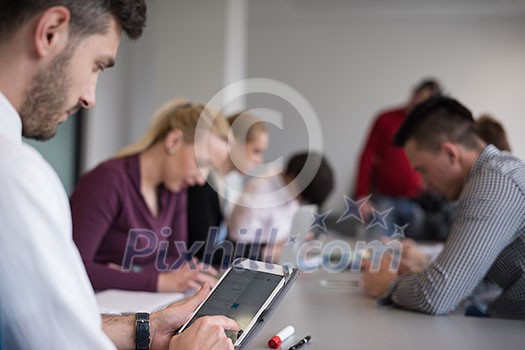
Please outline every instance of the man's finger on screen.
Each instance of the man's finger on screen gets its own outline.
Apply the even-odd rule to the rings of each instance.
[[[208,321],[212,323],[211,324],[219,326],[225,329],[226,330],[234,331],[238,332],[241,328],[239,324],[235,321],[225,316],[210,316]]]

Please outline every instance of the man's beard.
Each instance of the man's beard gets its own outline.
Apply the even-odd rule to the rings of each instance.
[[[30,138],[43,141],[48,140],[56,134],[60,118],[67,112],[67,100],[70,88],[72,87],[70,70],[73,48],[66,48],[63,52],[50,63],[49,66],[43,69],[35,75],[27,92],[20,113],[22,124],[22,133],[24,137]]]

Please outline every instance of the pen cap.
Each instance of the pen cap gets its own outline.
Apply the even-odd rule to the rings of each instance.
[[[273,349],[277,349],[281,345],[284,340],[294,334],[295,330],[293,326],[288,326],[282,330],[274,336],[268,341],[268,346]]]

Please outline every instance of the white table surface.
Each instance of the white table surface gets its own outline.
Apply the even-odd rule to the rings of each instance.
[[[525,322],[467,317],[463,316],[461,309],[449,316],[434,316],[392,308],[379,307],[373,300],[366,297],[359,287],[352,286],[344,281],[359,280],[359,275],[348,272],[333,274],[320,270],[313,273],[303,273],[299,278],[249,348],[258,350],[267,349],[267,341],[276,333],[288,325],[293,325],[296,330],[294,336],[283,343],[280,349],[287,349],[304,336],[312,335],[312,342],[301,349],[375,349],[434,349],[438,350],[449,349],[525,349]],[[321,287],[319,280],[338,281],[331,288]]]

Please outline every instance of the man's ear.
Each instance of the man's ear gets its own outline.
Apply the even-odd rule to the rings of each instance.
[[[172,129],[166,136],[164,142],[165,149],[167,154],[173,154],[182,146],[183,142],[183,132],[179,129]]]
[[[450,162],[452,164],[456,163],[459,159],[459,151],[458,147],[454,144],[449,142],[444,142],[441,146],[441,148],[447,158]]]
[[[39,57],[44,57],[55,54],[63,50],[67,45],[69,40],[70,22],[70,12],[65,6],[55,6],[47,9],[39,16],[34,33],[34,42],[36,53]]]

